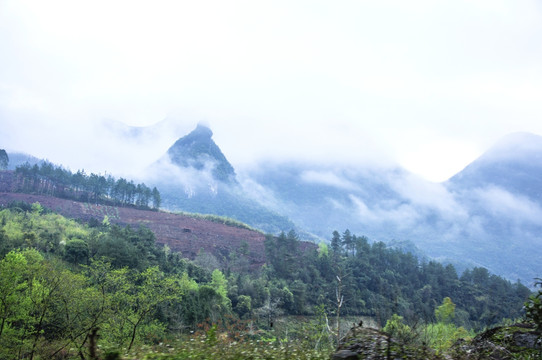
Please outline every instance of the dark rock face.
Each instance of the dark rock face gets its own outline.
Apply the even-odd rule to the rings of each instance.
[[[531,332],[527,333],[513,333],[513,341],[514,345],[518,347],[522,347],[531,349],[542,350],[542,341],[541,334]]]

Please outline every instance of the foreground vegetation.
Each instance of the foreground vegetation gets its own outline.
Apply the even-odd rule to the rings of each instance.
[[[473,336],[473,331],[522,315],[522,305],[530,294],[529,289],[519,283],[511,283],[478,267],[458,276],[453,267],[433,262],[420,262],[413,256],[349,233],[334,232],[330,247],[324,244],[300,254],[298,236],[293,232],[276,237],[268,236],[266,242],[268,264],[258,270],[252,269],[247,259],[247,246],[241,246],[222,258],[202,253],[192,262],[164,247],[156,246],[153,233],[145,228],[124,228],[109,224],[107,218],[85,225],[52,213],[38,204],[13,203],[0,210],[0,359],[91,358],[95,356],[114,358],[119,353],[125,358],[172,359],[199,358],[255,359],[288,358],[326,359],[356,318],[369,317],[395,337],[422,341],[437,351],[445,351],[456,338]],[[530,301],[532,318],[539,313],[538,297],[533,295]],[[347,321],[345,316],[355,317]]]

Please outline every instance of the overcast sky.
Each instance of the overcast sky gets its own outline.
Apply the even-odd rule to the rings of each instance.
[[[116,143],[99,128],[105,119],[140,126],[150,125],[167,118],[179,122],[179,129],[189,131],[200,121],[206,121],[214,132],[214,139],[236,168],[263,158],[340,160],[354,163],[395,161],[411,171],[433,181],[442,181],[466,166],[499,138],[511,132],[526,131],[542,135],[542,1],[480,1],[275,1],[74,1],[20,1],[0,0],[0,148],[24,151],[76,169],[83,168],[98,171],[137,167],[160,155],[182,131],[170,133],[151,144]]]

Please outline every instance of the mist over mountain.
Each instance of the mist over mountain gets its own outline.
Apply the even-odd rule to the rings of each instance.
[[[39,164],[45,160],[43,160],[28,154],[17,152],[8,152],[9,160],[8,169],[11,170],[15,170],[16,167],[22,165],[26,163],[29,163],[30,165]]]
[[[397,195],[387,179],[404,174],[402,169],[392,168],[349,168],[318,164],[287,163],[269,163],[254,167],[243,174],[243,186],[247,194],[269,207],[286,214],[297,224],[323,239],[327,239],[334,230],[343,230],[347,228],[357,233],[368,234],[372,227],[381,227],[377,222],[378,212],[392,211]],[[378,202],[381,204],[378,209],[372,209],[367,206]]]
[[[150,166],[143,175],[145,181],[158,187],[162,194],[164,208],[175,211],[182,211],[216,215],[230,217],[267,232],[274,233],[295,229],[296,225],[281,213],[272,211],[260,203],[248,197],[238,183],[235,170],[212,138],[213,134],[210,128],[200,123],[193,131],[177,140],[160,159]]]
[[[332,231],[348,229],[357,234],[363,234],[376,241],[413,244],[431,258],[454,264],[460,270],[475,266],[485,267],[495,273],[529,284],[540,274],[539,260],[542,256],[542,226],[541,191],[542,165],[538,159],[542,159],[542,137],[529,134],[512,134],[501,141],[457,175],[445,183],[433,183],[420,178],[398,167],[351,167],[301,163],[260,164],[243,175],[243,186],[253,198],[290,217],[297,225],[322,238],[329,239]]]
[[[511,279],[520,278],[525,283],[532,283],[534,277],[539,277],[542,270],[540,263],[542,253],[542,137],[526,133],[514,133],[505,137],[445,184],[457,200],[468,211],[469,217],[463,223],[464,228],[460,235],[464,237],[465,249],[471,251],[467,256],[475,258],[491,270],[504,275]]]
[[[449,181],[450,186],[455,189],[494,186],[499,187],[513,194],[525,196],[538,203],[542,203],[542,156],[542,136],[526,133],[513,133],[503,138],[490,149],[459,173],[452,177]]]
[[[356,166],[325,162],[314,159],[312,163],[291,161],[260,162],[237,172],[212,138],[213,134],[210,128],[200,124],[191,132],[181,137],[171,145],[164,155],[145,172],[149,183],[158,186],[163,196],[163,206],[168,209],[221,215],[231,217],[268,232],[276,233],[294,228],[307,239],[329,240],[333,231],[349,229],[353,233],[367,236],[374,241],[383,241],[438,260],[454,264],[459,271],[476,266],[486,267],[491,272],[530,284],[533,278],[540,275],[539,260],[542,256],[542,232],[541,185],[542,165],[539,160],[542,156],[542,137],[524,133],[512,134],[504,138],[482,156],[446,182],[440,183],[429,182],[398,166],[380,165]],[[146,133],[138,131],[133,136],[144,137]]]
[[[120,121],[109,119],[102,120],[96,127],[101,131],[103,131],[119,140],[131,141],[140,145],[146,146],[151,143],[159,143],[162,145],[170,146],[173,141],[184,135],[191,130],[191,126],[174,118],[168,117],[154,124],[145,126],[134,126],[128,125]]]
[[[213,132],[207,127],[199,123],[197,128],[189,134],[176,141],[174,145],[170,147],[167,153],[171,162],[180,167],[189,168],[193,168],[197,170],[202,170],[206,168],[211,168],[212,176],[214,180],[226,183],[232,183],[236,182],[236,177],[234,169],[228,161],[220,149],[212,139]]]

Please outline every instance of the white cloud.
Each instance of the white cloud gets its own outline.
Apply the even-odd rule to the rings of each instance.
[[[320,171],[308,170],[303,172],[300,176],[301,180],[308,183],[314,183],[331,186],[345,190],[357,190],[359,189],[358,185],[347,179],[339,177],[335,172],[329,171]]]
[[[458,220],[467,216],[468,212],[458,202],[454,196],[443,184],[430,182],[423,179],[415,175],[409,174],[390,178],[390,185],[399,195],[408,200],[415,206],[422,209],[428,209],[437,213],[444,218],[450,220]]]
[[[509,219],[522,223],[526,222],[539,225],[542,218],[542,209],[538,204],[523,196],[513,194],[499,187],[491,186],[490,187],[474,190],[473,194],[485,209],[494,214],[500,216],[504,216]]]
[[[358,212],[359,220],[361,223],[382,224],[389,224],[395,227],[399,230],[411,229],[415,226],[417,222],[423,219],[423,214],[410,204],[402,203],[387,204],[388,206],[384,207],[379,204],[374,204],[371,208],[360,198],[354,195],[350,195],[350,199],[355,206]]]

